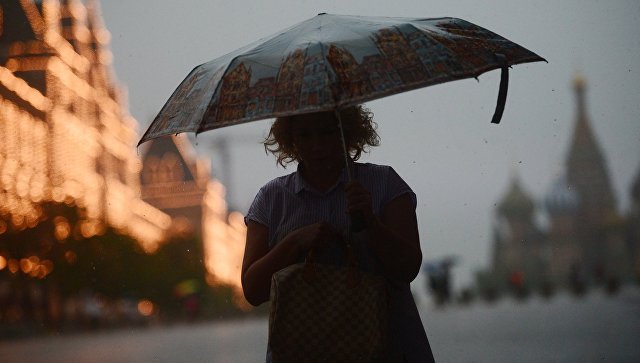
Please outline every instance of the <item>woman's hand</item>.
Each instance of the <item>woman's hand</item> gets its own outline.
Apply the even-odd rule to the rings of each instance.
[[[318,250],[323,248],[334,242],[340,241],[342,237],[338,230],[326,221],[322,221],[303,227],[293,231],[284,239],[289,239],[287,237],[291,237],[290,241],[296,244],[298,255],[306,255],[310,250],[314,249]]]
[[[269,247],[268,238],[269,232],[266,226],[254,221],[249,221],[247,227],[247,236],[242,268],[242,285],[245,297],[251,305],[258,306],[269,299],[271,280],[273,274],[277,271],[299,261],[300,257],[306,255],[313,248],[321,249],[330,243],[340,241],[343,237],[334,227],[327,222],[321,221],[295,230],[290,233],[272,248]]]
[[[360,213],[363,217],[366,224],[370,224],[375,217],[373,212],[372,199],[371,194],[360,182],[353,180],[346,184],[345,190],[347,202],[347,212],[352,215]]]

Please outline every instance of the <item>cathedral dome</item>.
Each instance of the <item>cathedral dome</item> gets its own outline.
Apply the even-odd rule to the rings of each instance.
[[[562,177],[554,182],[544,201],[545,208],[550,215],[568,214],[576,211],[579,205],[579,194],[567,184],[566,178]]]
[[[534,202],[522,188],[518,179],[514,177],[511,182],[510,188],[501,201],[498,206],[498,213],[505,217],[512,217],[527,220],[532,217],[535,207]]]

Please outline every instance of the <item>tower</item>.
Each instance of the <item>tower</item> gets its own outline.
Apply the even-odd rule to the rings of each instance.
[[[576,100],[576,120],[569,151],[566,160],[568,186],[577,192],[579,200],[574,222],[577,236],[584,250],[585,267],[589,273],[599,275],[604,267],[602,259],[604,250],[605,230],[606,224],[617,216],[616,207],[616,202],[609,177],[607,165],[600,146],[593,132],[587,112],[586,97],[586,81],[579,73],[574,80],[574,88]]]

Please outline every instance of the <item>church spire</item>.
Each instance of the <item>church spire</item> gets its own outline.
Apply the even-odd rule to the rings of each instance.
[[[586,81],[583,75],[578,72],[574,77],[573,85],[576,95],[577,114],[578,120],[585,119],[586,117],[586,110],[585,95]]]
[[[577,74],[573,84],[576,97],[576,121],[572,140],[567,159],[567,177],[569,185],[578,192],[582,211],[591,216],[584,222],[598,224],[602,223],[607,213],[615,212],[616,206],[614,194],[612,189],[607,166],[602,151],[593,131],[587,113],[586,90],[586,80],[581,74]]]

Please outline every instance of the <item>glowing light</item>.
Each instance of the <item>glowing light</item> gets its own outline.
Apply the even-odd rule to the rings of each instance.
[[[71,232],[71,227],[67,219],[61,216],[54,217],[54,236],[56,240],[61,241],[67,239]]]
[[[141,166],[135,152],[137,121],[127,114],[126,105],[121,104],[121,92],[103,65],[113,62],[110,50],[100,46],[95,57],[79,53],[61,34],[66,31],[80,41],[90,41],[91,31],[97,42],[103,45],[109,42],[111,36],[98,19],[91,18],[92,30],[86,27],[87,14],[85,5],[80,1],[69,2],[69,14],[63,14],[58,1],[44,1],[42,13],[32,0],[19,0],[36,40],[9,43],[4,66],[0,66],[0,82],[3,88],[24,102],[17,103],[11,99],[0,97],[0,211],[5,218],[0,223],[0,233],[19,233],[23,228],[35,227],[46,218],[42,208],[50,201],[77,206],[85,220],[74,226],[65,219],[55,219],[51,233],[56,240],[63,241],[72,236],[81,239],[104,233],[107,225],[136,238],[147,251],[155,250],[166,238],[165,234],[171,223],[171,217],[139,198],[139,185],[135,182]],[[6,256],[4,266],[14,273],[24,272],[33,277],[43,278],[53,270],[53,263],[26,258],[19,258],[10,262]],[[46,96],[13,72],[43,71],[46,77],[47,91]],[[85,75],[92,65],[99,72],[105,71],[103,82],[89,83]],[[60,16],[73,16],[73,25],[65,29],[60,29]],[[78,257],[72,250],[63,255],[67,263],[75,263]],[[6,25],[4,9],[0,6],[0,33]],[[38,115],[22,107],[26,102],[46,115]]]
[[[27,274],[30,273],[34,266],[34,264],[28,259],[24,258],[20,260],[20,267],[23,273]]]
[[[90,34],[89,30],[85,27],[76,27],[73,32],[74,37],[78,40],[84,42],[88,42],[90,39]]]
[[[20,0],[21,5],[28,20],[32,28],[37,33],[41,33],[45,27],[44,22],[37,7],[32,1],[28,0]]]
[[[59,187],[54,187],[52,190],[52,196],[53,200],[57,202],[61,202],[63,201],[65,197],[63,189]]]
[[[152,315],[153,314],[155,309],[154,304],[149,300],[145,299],[138,301],[137,307],[140,314],[147,317]]]
[[[46,274],[48,274],[52,272],[54,268],[54,265],[52,261],[48,260],[44,260],[42,263],[43,268],[44,267]]]
[[[81,221],[80,224],[80,231],[83,237],[87,238],[91,237],[96,234],[94,233],[94,229],[91,223],[87,221]]]
[[[19,70],[19,62],[15,59],[9,59],[6,63],[6,68],[13,72]]]
[[[25,51],[25,44],[22,42],[17,41],[11,44],[9,48],[9,56],[22,56]]]
[[[109,31],[105,29],[101,29],[95,32],[95,37],[98,42],[102,44],[105,44],[109,42],[111,38],[111,35]]]
[[[43,183],[39,181],[32,181],[32,183],[30,187],[29,194],[32,201],[36,203],[41,202],[44,197],[44,183]]]
[[[74,252],[69,250],[65,252],[64,257],[68,264],[75,264],[77,261],[77,254]]]
[[[25,181],[21,174],[15,179],[17,179],[15,185],[15,190],[17,195],[22,198],[26,197],[29,193],[29,186],[27,181]]]
[[[86,17],[86,9],[81,3],[77,2],[74,2],[69,5],[69,9],[72,16],[77,19],[81,19],[85,17]]]
[[[12,223],[15,227],[19,229],[23,227],[24,225],[24,221],[25,217],[22,215],[13,215],[12,218]]]
[[[226,204],[224,200],[224,187],[217,181],[209,182],[205,200],[206,206],[203,225],[204,229],[203,234],[205,253],[205,266],[211,277],[206,279],[210,285],[227,284],[236,287],[236,294],[240,294],[241,289],[240,274],[242,257],[244,253],[244,241],[246,233],[243,214],[234,211],[226,218],[227,213]],[[237,306],[241,305],[238,301]]]
[[[113,56],[111,52],[103,50],[104,51],[100,51],[98,56],[100,64],[101,63],[107,65],[111,64],[113,60]]]
[[[0,256],[0,271],[4,269],[5,267],[6,269],[7,264],[7,260],[4,256]]]
[[[51,30],[47,30],[44,36],[44,40],[49,46],[58,50],[60,58],[67,64],[76,70],[82,72],[86,72],[90,66],[89,61],[85,58],[76,53],[72,46],[68,42],[68,41],[55,31]],[[52,58],[52,60],[56,59],[57,58]]]
[[[18,260],[14,259],[10,259],[8,262],[8,267],[10,272],[14,274],[15,274],[19,271],[20,267],[20,264]]]
[[[29,213],[26,217],[26,221],[27,227],[32,228],[36,227],[37,226],[39,221],[38,217],[34,214],[33,213]]]
[[[0,65],[0,80],[8,89],[17,94],[21,98],[32,104],[32,106],[42,111],[46,111],[51,105],[50,101],[37,90],[32,88],[23,80],[13,75],[11,70]]]
[[[234,211],[230,213],[229,217],[229,221],[231,225],[237,228],[245,229],[244,218],[243,214]]]

